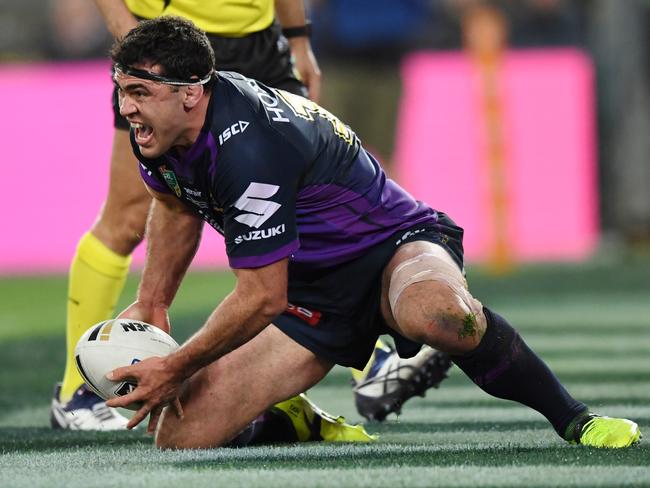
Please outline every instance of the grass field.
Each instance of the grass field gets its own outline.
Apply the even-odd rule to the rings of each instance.
[[[497,400],[482,393],[455,368],[442,387],[408,403],[399,419],[394,417],[382,424],[368,424],[368,430],[381,436],[374,445],[337,445],[311,444],[161,453],[151,446],[151,439],[141,432],[99,433],[52,432],[48,426],[49,401],[54,382],[60,378],[64,361],[64,332],[65,278],[59,277],[0,279],[0,487],[233,487],[329,487],[470,486],[511,487],[528,486],[589,487],[650,486],[650,439],[628,450],[607,451],[568,445],[557,437],[541,415],[513,403]],[[521,330],[528,343],[549,363],[573,394],[601,413],[632,418],[640,423],[643,432],[650,433],[650,259],[633,261],[526,267],[507,277],[493,278],[480,269],[470,268],[468,277],[475,295],[510,319]],[[201,273],[188,276],[171,314],[176,338],[185,339],[233,284],[232,276],[225,273]],[[309,395],[327,411],[345,414],[351,421],[361,421],[354,409],[347,370],[337,368]],[[135,283],[131,279],[122,306],[133,294]]]

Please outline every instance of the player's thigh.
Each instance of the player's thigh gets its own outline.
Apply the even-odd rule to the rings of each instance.
[[[124,130],[115,130],[114,135],[110,165],[110,173],[108,194],[99,216],[92,230],[95,235],[111,249],[120,254],[128,255],[143,238],[151,198],[143,182],[139,172],[139,164],[133,152],[129,138],[129,132]]]
[[[469,293],[463,273],[446,249],[440,245],[427,241],[413,241],[399,247],[384,270],[382,278],[382,296],[381,301],[382,313],[387,323],[405,337],[419,342],[423,342],[447,352],[456,353],[467,352],[477,346],[485,329],[485,319],[482,312],[482,304]]]
[[[332,367],[332,363],[318,358],[311,352],[291,339],[271,324],[249,342],[197,372],[187,383],[181,398],[184,412],[183,420],[179,419],[167,408],[161,418],[156,436],[157,446],[165,448],[203,448],[220,446],[232,439],[260,414],[272,405],[304,391],[322,379]]]

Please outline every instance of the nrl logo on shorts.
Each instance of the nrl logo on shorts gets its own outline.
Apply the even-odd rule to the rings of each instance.
[[[159,170],[165,181],[169,187],[169,188],[173,190],[177,197],[181,198],[181,189],[179,184],[173,171],[167,169],[165,165],[159,167]]]

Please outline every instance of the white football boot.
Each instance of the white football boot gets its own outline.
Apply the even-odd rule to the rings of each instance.
[[[116,409],[108,407],[105,402],[85,385],[81,386],[75,393],[70,401],[64,404],[60,400],[61,383],[57,383],[55,387],[51,405],[50,422],[53,429],[92,431],[104,431],[125,430],[129,419],[120,414]]]
[[[404,403],[412,397],[418,395],[423,397],[428,389],[433,387],[438,388],[441,382],[448,376],[447,372],[452,365],[449,355],[436,350],[428,346],[424,346],[417,355],[409,359],[402,359],[391,347],[375,348],[373,362],[366,377],[354,383],[355,404],[359,413],[369,420],[383,421],[389,413],[399,414]]]

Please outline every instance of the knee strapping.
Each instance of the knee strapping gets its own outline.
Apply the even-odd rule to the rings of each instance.
[[[435,281],[443,283],[451,290],[470,311],[475,312],[474,300],[467,288],[467,283],[462,273],[451,259],[447,260],[437,254],[424,252],[399,264],[391,274],[388,296],[391,310],[395,315],[396,305],[401,295],[406,288],[413,284],[425,281]]]

